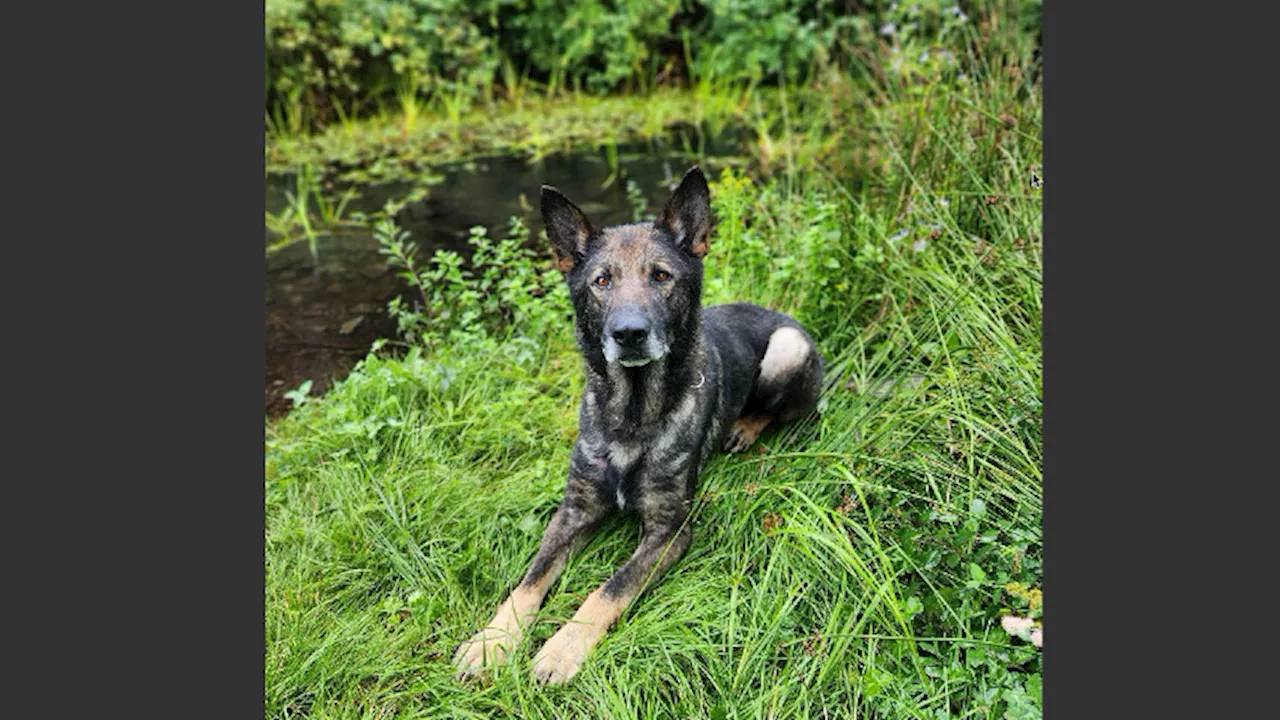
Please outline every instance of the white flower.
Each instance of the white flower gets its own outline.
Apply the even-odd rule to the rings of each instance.
[[[1031,643],[1038,648],[1042,648],[1043,636],[1043,627],[1034,627],[1034,621],[1029,617],[1022,617],[1006,615],[1001,618],[1002,628],[1011,635],[1018,637]]]
[[[1030,631],[1033,625],[1033,620],[1028,617],[1021,617],[1009,615],[1004,615],[1001,620],[1001,624],[1004,630],[1012,635],[1021,636]]]

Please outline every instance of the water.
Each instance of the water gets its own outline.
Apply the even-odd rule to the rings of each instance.
[[[291,403],[282,395],[310,378],[314,395],[324,391],[333,381],[345,376],[377,337],[394,337],[396,324],[385,313],[386,302],[396,295],[411,298],[406,283],[392,272],[371,233],[361,228],[319,234],[315,261],[305,239],[269,252],[266,259],[266,311],[267,333],[266,412],[273,417],[288,411]],[[693,160],[668,142],[651,142],[617,147],[616,174],[604,150],[550,156],[532,164],[520,156],[490,157],[436,168],[443,179],[424,200],[404,207],[395,220],[420,246],[424,262],[436,248],[450,248],[470,257],[467,241],[472,226],[486,226],[491,237],[505,236],[511,216],[522,217],[536,235],[543,228],[538,207],[541,184],[553,184],[580,207],[597,226],[633,221],[632,203],[627,196],[627,179],[637,183],[646,200],[648,213],[656,214]],[[412,188],[407,182],[357,188],[360,196],[349,203],[346,211],[377,212],[388,199],[402,199]],[[710,176],[735,160],[733,141],[705,142],[701,166]],[[295,179],[288,176],[269,176],[265,202],[268,212],[277,213],[287,206],[286,190],[294,191]],[[280,240],[267,230],[267,245]]]

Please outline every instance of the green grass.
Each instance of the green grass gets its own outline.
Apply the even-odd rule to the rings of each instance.
[[[1002,614],[1040,616],[1041,540],[1041,240],[1039,191],[1028,183],[1041,158],[1039,87],[991,68],[962,80],[925,76],[834,101],[827,116],[792,112],[780,140],[799,149],[768,182],[730,172],[712,185],[718,224],[707,266],[707,303],[747,299],[793,313],[812,330],[828,363],[821,416],[764,433],[764,452],[714,459],[700,480],[691,551],[631,606],[567,688],[540,688],[531,677],[531,655],[633,551],[639,534],[635,520],[614,519],[567,565],[515,660],[481,688],[457,684],[449,660],[454,648],[484,624],[527,566],[564,485],[583,376],[567,316],[545,312],[498,335],[392,358],[373,353],[350,377],[267,428],[265,561],[266,717],[1039,718],[1041,652],[1000,628]],[[855,116],[866,124],[839,143],[814,147],[818,124]],[[863,166],[864,180],[850,183],[847,166]],[[530,302],[565,302],[556,294]]]

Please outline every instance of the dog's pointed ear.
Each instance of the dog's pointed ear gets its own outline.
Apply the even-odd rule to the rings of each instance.
[[[709,235],[711,227],[710,193],[706,178],[698,166],[694,166],[686,173],[678,187],[668,201],[664,210],[656,223],[670,230],[676,238],[677,245],[698,258],[704,257],[709,249]]]
[[[582,211],[555,188],[544,184],[541,188],[541,212],[559,269],[564,272],[571,270],[585,255],[587,240],[595,230]]]

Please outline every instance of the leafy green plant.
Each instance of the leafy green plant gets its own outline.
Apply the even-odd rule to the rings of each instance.
[[[310,394],[312,386],[312,380],[307,379],[296,388],[285,392],[284,396],[291,401],[294,408],[300,407],[310,399]]]
[[[600,0],[573,0],[566,2],[551,0],[530,0],[521,4],[523,12],[513,16],[509,24],[515,32],[515,50],[528,59],[529,64],[549,77],[551,86],[562,88],[568,83],[579,82],[592,92],[605,92],[616,89],[621,83],[647,75],[658,42],[665,38],[670,20],[682,4],[677,0],[604,2]]]
[[[457,350],[511,337],[538,338],[556,325],[562,326],[571,313],[567,288],[547,257],[527,248],[528,232],[520,218],[512,218],[505,238],[492,240],[483,226],[472,227],[469,242],[473,249],[469,262],[453,250],[436,249],[427,267],[415,260],[420,248],[388,218],[377,223],[374,233],[387,260],[417,291],[419,301],[409,304],[397,297],[387,306],[405,342],[430,348],[450,347]]]
[[[480,29],[507,0],[473,3],[460,0],[437,0],[427,3],[404,0],[353,0],[347,3],[330,0],[267,0],[265,8],[269,105],[302,103],[325,113],[335,99],[357,99],[368,102],[378,89],[399,87],[402,105],[408,99],[403,93],[452,93],[461,89],[478,96],[480,89],[491,82],[498,63],[491,39]]]
[[[727,81],[747,80],[757,82],[776,76],[793,83],[807,77],[815,66],[830,61],[840,39],[846,46],[857,43],[868,33],[869,21],[861,15],[841,13],[840,3],[830,2],[809,3],[792,0],[705,0],[708,18],[695,46],[694,73],[700,76],[715,76]]]

